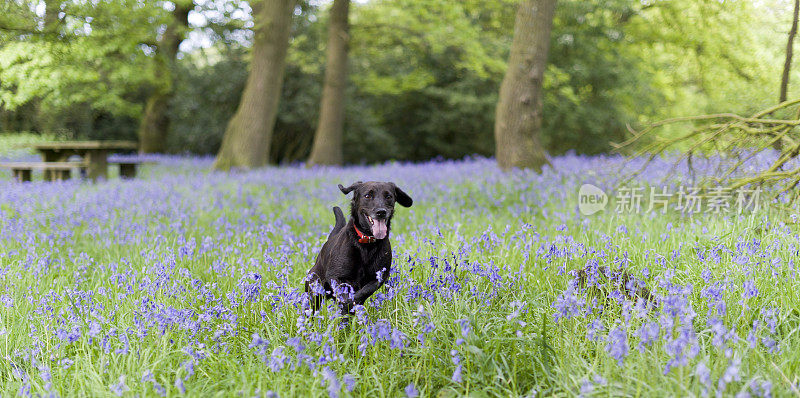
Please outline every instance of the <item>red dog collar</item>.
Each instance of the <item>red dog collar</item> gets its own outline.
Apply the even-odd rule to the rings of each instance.
[[[357,228],[355,224],[354,223],[354,228],[358,236],[359,237],[358,242],[363,244],[370,243],[374,243],[376,240],[374,236],[368,236],[363,233]]]

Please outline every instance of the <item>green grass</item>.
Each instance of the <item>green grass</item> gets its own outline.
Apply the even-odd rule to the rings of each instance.
[[[771,381],[774,396],[795,395],[800,359],[797,355],[800,294],[796,275],[797,227],[784,215],[765,209],[746,215],[616,214],[612,208],[587,218],[575,214],[576,175],[501,174],[483,161],[465,163],[463,173],[451,175],[439,165],[327,170],[272,169],[229,176],[149,165],[144,180],[99,184],[3,185],[14,192],[0,208],[0,225],[4,230],[0,260],[0,296],[9,295],[14,304],[0,308],[0,395],[15,396],[28,383],[33,393],[53,391],[62,396],[114,396],[109,387],[125,375],[126,396],[158,396],[151,382],[142,381],[143,371],[150,371],[171,397],[181,394],[174,380],[184,377],[187,396],[251,396],[273,391],[282,396],[328,396],[321,370],[302,365],[273,372],[250,345],[255,332],[268,341],[267,356],[278,346],[294,361],[297,355],[286,339],[298,335],[298,310],[291,300],[276,298],[283,289],[299,288],[333,221],[330,205],[347,205],[334,183],[392,173],[416,201],[412,209],[399,208],[392,225],[396,295],[377,308],[367,305],[369,321],[384,319],[408,337],[404,349],[391,349],[388,340],[369,347],[363,357],[358,347],[365,328],[354,318],[345,330],[327,309],[309,320],[304,353],[318,359],[326,344],[335,349],[338,359],[327,364],[340,380],[347,373],[357,380],[353,392],[341,389],[342,396],[401,396],[408,383],[414,383],[422,396],[574,396],[597,374],[607,382],[593,385],[592,396],[689,396],[703,393],[696,367],[702,361],[711,370],[712,396],[732,358],[741,359],[740,380],[733,380],[720,393],[727,396],[750,390],[750,382]],[[699,351],[684,364],[664,373],[669,358],[663,336],[676,334],[676,326],[640,353],[635,333],[644,320],[657,319],[662,308],[624,323],[623,306],[610,299],[601,313],[554,321],[554,302],[570,283],[568,271],[583,268],[590,259],[615,269],[624,257],[629,274],[641,277],[658,296],[668,295],[664,283],[693,287],[687,297],[696,315],[692,323]],[[741,338],[728,343],[731,352],[715,347],[703,288],[718,282],[725,286],[723,323]],[[598,318],[607,332],[620,324],[627,333],[629,352],[621,364],[607,353],[607,343],[587,340],[587,325]],[[776,339],[778,349],[771,353],[761,342],[751,349],[745,338],[765,307],[778,308],[778,327],[774,335],[761,323],[756,336]],[[450,278],[463,286],[459,291],[433,288],[432,299],[406,299],[411,287],[431,278]],[[230,300],[252,271],[263,277],[256,301]],[[164,313],[186,311],[185,322],[171,322],[162,332],[157,323],[136,326],[157,308]],[[423,326],[414,324],[415,313],[421,306],[435,326],[423,345],[415,340]],[[500,282],[470,272],[472,265],[499,267]],[[699,259],[698,250],[722,246],[719,262]],[[204,353],[188,376],[186,347]],[[454,382],[452,349],[461,357],[463,381]],[[755,281],[758,296],[742,301],[743,282]],[[460,319],[469,319],[473,331],[458,345]],[[517,319],[507,320],[513,301],[525,302],[525,311]],[[57,337],[59,329],[81,331],[73,343]],[[737,252],[738,242],[762,242],[754,251]],[[181,247],[193,239],[196,243],[189,256],[181,256]],[[102,331],[92,338],[88,334],[92,320],[99,323]],[[114,352],[125,347],[118,334],[128,331],[128,352]],[[587,291],[581,297],[605,301],[604,295]],[[568,250],[569,256],[547,256],[554,250]],[[702,275],[706,268],[713,275],[708,283]],[[747,256],[747,264],[736,263],[739,255]],[[75,362],[67,368],[61,365],[64,358]],[[445,273],[445,260],[456,268]],[[323,343],[312,343],[317,332]],[[41,376],[49,368],[51,380]]]

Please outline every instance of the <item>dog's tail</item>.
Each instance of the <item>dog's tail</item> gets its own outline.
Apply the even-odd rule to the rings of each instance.
[[[329,235],[329,238],[339,231],[345,226],[345,221],[344,216],[341,209],[337,206],[333,207],[333,211],[335,218],[335,225]]]

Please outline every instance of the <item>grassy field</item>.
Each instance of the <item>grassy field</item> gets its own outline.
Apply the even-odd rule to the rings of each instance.
[[[615,212],[613,188],[620,178],[620,158],[566,156],[554,159],[555,171],[501,173],[491,160],[312,169],[286,167],[228,174],[210,172],[210,159],[162,157],[132,181],[13,184],[3,175],[0,191],[0,395],[119,396],[429,396],[684,396],[749,394],[759,396],[798,394],[800,303],[797,274],[798,234],[794,216],[769,210],[688,215],[677,212]],[[332,206],[349,204],[335,186],[358,180],[392,180],[414,198],[413,208],[399,208],[390,232],[395,254],[391,279],[346,326],[332,307],[311,315],[299,287],[333,223]],[[587,182],[605,189],[613,201],[604,211],[585,217],[578,210],[578,187]],[[656,164],[634,184],[658,182],[668,168]],[[581,283],[569,272],[583,269]],[[669,187],[683,184],[679,173]]]

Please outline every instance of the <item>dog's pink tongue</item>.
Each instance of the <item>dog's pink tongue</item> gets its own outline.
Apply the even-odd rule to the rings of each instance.
[[[382,239],[386,238],[387,233],[387,229],[386,220],[379,220],[375,219],[372,225],[372,229],[373,235],[376,239]]]

